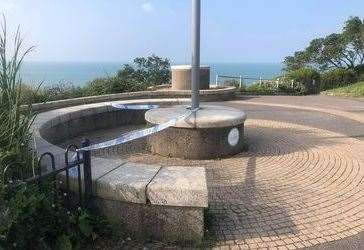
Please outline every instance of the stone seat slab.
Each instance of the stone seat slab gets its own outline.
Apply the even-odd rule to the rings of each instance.
[[[148,186],[147,194],[150,202],[154,205],[158,205],[182,207],[208,207],[208,194],[205,170],[203,167],[189,167],[171,166],[169,167],[163,167]]]
[[[146,188],[149,183],[158,172],[161,166],[126,163],[115,170],[105,175],[99,179],[96,184],[97,196],[106,199],[128,202],[143,204],[146,204],[146,197],[145,192]]]

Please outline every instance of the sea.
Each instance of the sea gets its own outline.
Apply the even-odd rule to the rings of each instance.
[[[42,84],[42,86],[50,86],[62,83],[70,83],[76,86],[83,86],[88,82],[96,78],[110,76],[114,75],[123,65],[125,63],[109,62],[54,62],[24,62],[21,69],[20,75],[24,83],[35,86]],[[213,85],[216,80],[216,75],[219,75],[218,82],[221,82],[227,79],[220,76],[228,76],[243,77],[245,85],[256,81],[260,78],[265,79],[271,79],[282,74],[282,64],[278,63],[209,63],[203,65],[209,65],[211,68],[211,76],[210,80]]]

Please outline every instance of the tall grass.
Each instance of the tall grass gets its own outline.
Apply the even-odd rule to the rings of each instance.
[[[32,51],[33,47],[23,50],[23,41],[18,27],[12,44],[8,42],[6,19],[3,17],[0,34],[0,183],[2,187],[6,178],[15,179],[24,178],[34,166],[34,154],[28,149],[31,141],[30,128],[34,120],[34,114],[31,112],[30,105],[28,110],[21,112],[20,92],[21,94],[22,82],[18,72],[26,55]]]

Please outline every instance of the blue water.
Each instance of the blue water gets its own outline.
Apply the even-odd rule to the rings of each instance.
[[[64,62],[24,62],[21,72],[21,77],[25,83],[33,85],[39,85],[41,82],[43,86],[48,86],[56,84],[60,82],[70,82],[77,86],[81,86],[85,84],[89,81],[98,77],[110,76],[113,75],[122,67],[123,63],[100,63],[92,62],[88,63]],[[282,68],[282,64],[272,63],[212,63],[208,64],[211,68],[211,82],[214,83],[215,81],[216,74],[223,75],[229,75],[238,76],[270,79],[281,74]],[[251,83],[253,80],[245,80],[244,83]]]

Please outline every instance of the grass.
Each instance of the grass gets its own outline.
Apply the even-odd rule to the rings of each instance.
[[[1,26],[0,39],[0,186],[2,186],[5,179],[22,178],[33,168],[34,159],[33,154],[29,149],[29,145],[31,141],[30,129],[34,116],[30,109],[23,112],[21,108],[20,96],[22,85],[19,75],[19,70],[24,58],[32,49],[32,47],[22,52],[21,48],[23,43],[19,30],[16,33],[13,43],[7,40],[7,34],[5,18],[4,18]],[[13,44],[14,47],[10,49],[8,47],[9,44]],[[10,56],[9,51],[13,51]]]
[[[355,97],[364,97],[364,81],[362,81],[357,83],[349,85],[350,86],[341,87],[330,90],[328,90],[320,93],[327,95],[334,96]]]

